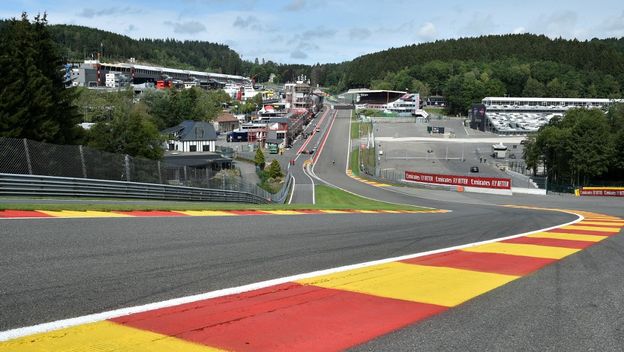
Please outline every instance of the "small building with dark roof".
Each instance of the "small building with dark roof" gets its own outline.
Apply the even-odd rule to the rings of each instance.
[[[217,130],[221,133],[227,133],[236,130],[240,124],[238,118],[232,114],[227,112],[224,112],[218,116],[216,120],[217,122]]]
[[[215,143],[217,139],[217,135],[213,125],[207,122],[186,120],[176,126],[161,131],[161,133],[167,135],[167,149],[171,151],[190,152],[214,152],[216,149]]]

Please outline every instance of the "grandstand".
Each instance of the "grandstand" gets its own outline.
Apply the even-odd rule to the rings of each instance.
[[[350,96],[351,102],[356,105],[360,105],[371,104],[378,105],[387,104],[394,101],[398,99],[407,93],[405,91],[383,90],[372,90],[364,88],[358,89],[350,89],[344,94]]]
[[[537,131],[541,127],[545,125],[555,116],[563,116],[567,110],[574,108],[605,109],[610,105],[617,102],[623,102],[624,100],[580,98],[544,98],[522,97],[487,97],[482,100],[482,104],[474,107],[471,111],[472,122],[471,127],[485,131],[489,131],[501,134],[524,134]],[[485,119],[480,119],[479,112],[482,108],[485,113]]]
[[[104,86],[106,74],[115,73],[125,76],[132,84],[140,84],[148,82],[155,82],[166,79],[177,80],[181,82],[194,82],[203,83],[206,85],[214,85],[221,86],[228,83],[233,83],[247,85],[251,85],[252,82],[250,78],[237,75],[230,75],[226,74],[185,70],[163,67],[150,66],[133,63],[102,63],[97,60],[85,60],[83,63],[66,65],[66,80],[75,86],[96,87]]]

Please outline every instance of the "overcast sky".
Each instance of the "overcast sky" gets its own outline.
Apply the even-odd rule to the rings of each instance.
[[[33,14],[47,11],[49,23],[82,25],[102,29],[136,38],[168,38],[200,40],[226,44],[239,53],[244,60],[264,59],[282,63],[303,63],[308,64],[346,61],[364,54],[406,45],[442,39],[494,34],[531,32],[556,37],[586,39],[624,36],[624,2],[620,0],[594,1],[569,0],[565,1],[534,0],[512,1],[488,0],[439,0],[435,1],[401,0],[192,0],[77,1],[58,0],[0,0],[0,18],[18,17],[23,10]]]

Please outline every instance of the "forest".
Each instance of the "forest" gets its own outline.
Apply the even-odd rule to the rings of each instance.
[[[103,49],[103,61],[113,61],[131,57],[154,64],[246,75],[264,83],[273,74],[278,82],[292,80],[301,74],[334,92],[341,92],[348,88],[359,87],[416,91],[423,95],[446,95],[449,113],[463,114],[469,106],[487,96],[583,97],[621,98],[624,90],[624,39],[611,39],[584,41],[553,39],[529,34],[492,36],[442,41],[415,45],[370,54],[340,64],[284,65],[258,59],[248,63],[226,46],[212,43],[169,40],[136,40],[120,35],[82,27],[60,25],[49,26],[45,17],[37,16],[31,21],[24,13],[21,18],[0,22],[0,80],[4,88],[0,93],[0,136],[29,139],[64,144],[83,143],[103,150],[158,159],[162,157],[160,130],[178,123],[189,116],[208,121],[214,119],[230,98],[223,92],[196,89],[148,94],[136,104],[130,92],[104,93],[82,89],[65,89],[60,68],[64,62],[78,60],[90,51]],[[624,177],[624,111],[622,105],[617,105],[605,114],[599,111],[572,110],[562,119],[555,119],[529,139],[524,159],[535,170],[543,164],[552,182],[575,185],[620,180]],[[76,127],[81,120],[98,123],[88,133]],[[251,112],[256,104],[252,102],[234,107],[241,113]]]
[[[495,35],[437,41],[390,49],[361,56],[347,62],[309,65],[297,64],[281,64],[256,58],[253,62],[242,60],[237,53],[225,45],[198,41],[180,41],[173,39],[133,39],[126,36],[91,28],[69,25],[50,25],[50,34],[62,48],[61,52],[67,61],[78,61],[96,56],[101,51],[103,61],[123,61],[133,57],[142,62],[179,68],[252,76],[257,82],[267,82],[272,75],[276,83],[292,81],[304,73],[313,85],[320,84],[334,94],[355,87],[402,90],[419,93],[424,97],[431,95],[445,95],[449,104],[448,112],[452,114],[465,114],[469,106],[487,96],[590,97],[610,98],[621,97],[624,90],[624,38],[594,39],[587,41],[552,39],[542,35],[524,34]]]
[[[599,110],[577,109],[570,110],[561,118],[557,117],[552,119],[549,124],[543,127],[535,134],[529,136],[524,151],[524,158],[528,167],[536,172],[540,166],[544,167],[550,185],[564,185],[568,187],[574,187],[590,185],[621,186],[624,178],[624,104],[615,104],[608,110],[606,114]]]

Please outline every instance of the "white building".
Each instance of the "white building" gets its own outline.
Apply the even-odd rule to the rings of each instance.
[[[200,121],[191,121],[187,120],[175,126],[160,132],[167,135],[167,148],[169,151],[192,152],[215,152],[216,148],[215,143],[217,139],[216,131],[211,123]]]

